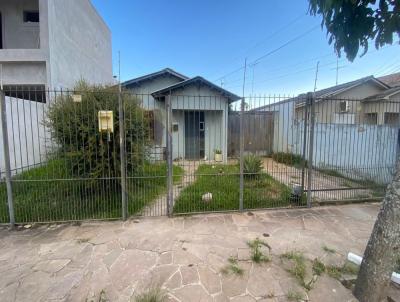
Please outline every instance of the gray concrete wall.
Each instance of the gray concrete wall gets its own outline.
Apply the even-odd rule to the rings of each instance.
[[[14,0],[12,1],[0,1],[0,11],[2,15],[3,33],[3,48],[12,49],[36,49],[40,48],[40,28],[39,23],[23,23],[23,11],[39,11],[39,4],[38,0]]]
[[[113,84],[112,63],[111,32],[94,8],[89,0],[53,0],[48,2],[49,43],[50,63],[50,75],[49,84],[53,89],[66,88],[73,88],[78,80],[83,79],[92,84]]]

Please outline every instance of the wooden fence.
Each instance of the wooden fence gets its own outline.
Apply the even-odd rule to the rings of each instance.
[[[260,155],[270,155],[273,151],[274,129],[274,112],[252,111],[244,113],[243,127],[244,143],[244,152]],[[240,149],[240,113],[235,111],[229,113],[228,122],[228,156],[238,156]]]

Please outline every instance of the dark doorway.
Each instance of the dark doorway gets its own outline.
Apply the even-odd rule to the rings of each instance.
[[[2,15],[0,11],[0,49],[3,49],[3,32],[2,19]]]
[[[186,111],[185,114],[185,159],[200,159],[204,158],[205,154],[205,133],[204,112],[200,111]]]

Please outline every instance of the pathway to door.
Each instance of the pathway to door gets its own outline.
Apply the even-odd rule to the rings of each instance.
[[[201,161],[191,161],[184,160],[174,163],[183,168],[184,173],[179,183],[174,184],[173,189],[173,196],[172,209],[175,203],[178,198],[183,189],[184,189],[195,181],[195,173]],[[157,197],[156,200],[142,210],[140,214],[142,216],[164,216],[168,215],[167,202],[167,192]]]

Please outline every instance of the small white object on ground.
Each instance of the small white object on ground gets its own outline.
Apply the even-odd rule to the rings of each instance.
[[[24,228],[27,229],[31,228],[33,226],[29,224],[28,225],[24,225]]]
[[[361,265],[362,261],[363,258],[355,254],[350,252],[348,255],[347,259],[351,262],[357,265]],[[398,284],[400,284],[400,273],[393,272],[391,278],[392,281]]]
[[[211,201],[213,197],[212,195],[213,194],[209,192],[202,195],[202,200],[203,202],[207,202]]]

